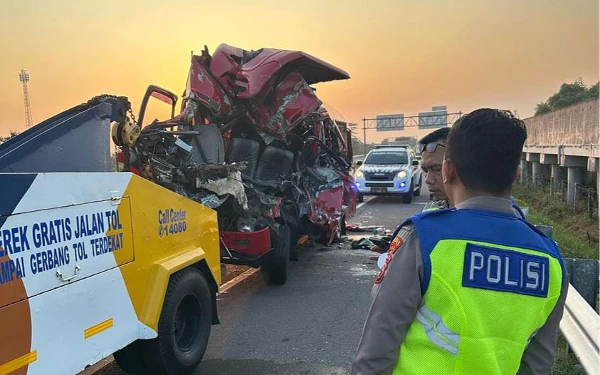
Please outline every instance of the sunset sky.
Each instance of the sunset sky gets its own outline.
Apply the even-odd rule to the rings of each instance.
[[[302,50],[349,71],[352,79],[316,85],[319,96],[342,114],[347,121],[360,122],[363,117],[397,113],[411,115],[430,110],[432,105],[447,105],[449,112],[467,112],[483,106],[517,110],[521,118],[532,116],[535,104],[546,99],[564,82],[573,82],[580,76],[588,86],[599,80],[599,0],[381,0],[377,1],[329,0],[278,1],[272,0],[207,1],[109,0],[97,1],[73,0],[0,0],[0,110],[0,135],[24,128],[23,93],[17,74],[23,67],[29,71],[33,119],[36,123],[102,93],[129,96],[137,113],[142,94],[149,84],[156,84],[182,95],[192,50],[199,52],[206,44],[211,52],[222,42],[247,49],[266,47]],[[373,130],[368,137],[411,134],[376,134]]]

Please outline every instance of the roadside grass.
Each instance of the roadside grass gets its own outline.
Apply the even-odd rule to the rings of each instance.
[[[566,340],[560,331],[559,332],[557,343],[557,350],[555,362],[550,374],[553,375],[587,375],[586,372],[579,363],[576,357],[572,352],[567,350],[567,344]]]
[[[519,207],[529,207],[529,214],[528,221],[534,224],[548,225],[553,227],[553,238],[558,244],[562,255],[566,258],[599,259],[599,225],[598,220],[590,219],[586,212],[576,212],[566,205],[562,203],[558,197],[538,191],[532,191],[523,186],[516,184],[513,187],[513,195]]]
[[[577,212],[563,203],[555,196],[538,191],[533,191],[515,183],[512,192],[515,200],[519,206],[529,208],[528,220],[533,224],[538,224],[552,226],[553,239],[557,242],[562,255],[566,258],[599,259],[599,254],[599,225],[598,220],[590,219],[586,212]],[[573,352],[568,350],[567,341],[559,330],[557,342],[557,350],[555,362],[551,372],[552,375],[582,375],[586,374]]]

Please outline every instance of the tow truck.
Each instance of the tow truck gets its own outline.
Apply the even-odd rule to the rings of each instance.
[[[99,97],[83,105],[77,106],[28,129],[0,146],[0,338],[0,374],[33,375],[76,374],[112,354],[121,369],[133,374],[190,374],[200,363],[206,349],[212,325],[219,323],[215,298],[221,283],[218,219],[214,210],[132,173],[112,171],[109,137],[111,123],[125,122],[131,105],[124,97]]]

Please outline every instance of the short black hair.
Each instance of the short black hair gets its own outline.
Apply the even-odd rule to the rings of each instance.
[[[449,127],[445,127],[436,130],[428,134],[417,142],[420,144],[427,144],[433,142],[437,142],[441,140],[446,140],[451,129]]]
[[[523,146],[527,136],[527,131],[524,122],[516,117],[509,111],[495,109],[483,108],[474,111],[457,120],[450,131],[445,157],[452,161],[463,184],[467,189],[499,195],[509,192],[514,179],[516,170],[520,162]]]

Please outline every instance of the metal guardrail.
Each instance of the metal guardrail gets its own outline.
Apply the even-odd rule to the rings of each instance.
[[[588,374],[600,374],[600,316],[579,293],[570,283],[564,310],[563,317],[560,323],[560,328],[568,343],[577,357],[580,363]]]
[[[600,267],[598,260],[563,258],[569,279],[569,285],[562,319],[560,323],[560,330],[580,363],[588,374],[600,374],[600,316],[596,310],[598,294],[599,271]],[[553,238],[553,227],[545,225],[535,225],[537,229],[545,233],[548,237]],[[527,217],[529,209],[525,207],[522,209]]]

